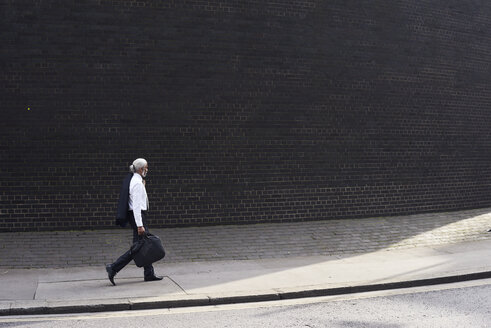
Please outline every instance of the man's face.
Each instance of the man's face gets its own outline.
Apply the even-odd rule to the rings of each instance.
[[[146,165],[141,169],[140,168],[141,172],[140,173],[143,178],[145,178],[147,176],[148,170],[148,164]]]

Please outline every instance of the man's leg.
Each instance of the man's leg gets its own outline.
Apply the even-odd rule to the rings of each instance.
[[[149,265],[144,267],[144,278],[148,280],[155,276],[153,265]]]
[[[149,265],[144,267],[144,280],[147,281],[152,281],[161,280],[164,278],[155,275],[153,265]],[[149,233],[148,229],[146,225],[145,218],[146,220],[146,215],[143,214],[142,217],[143,224],[145,231],[145,232]],[[134,240],[137,240],[138,238],[138,234],[136,229],[136,236],[134,233]]]
[[[113,285],[116,285],[114,281],[114,278],[117,273],[121,270],[132,260],[132,256],[130,250],[126,252],[117,259],[114,263],[106,265],[106,270],[108,274],[108,277],[110,281]]]
[[[127,264],[131,262],[132,258],[132,256],[130,250],[129,250],[122,255],[112,264],[111,265],[112,270],[116,272],[114,273],[117,273],[124,268]]]
[[[154,276],[154,270],[152,265],[150,265],[144,267],[144,278],[148,278]],[[133,230],[133,243],[137,242],[140,237],[138,234],[138,230],[136,226],[135,226]],[[145,222],[143,222],[143,226],[145,230],[145,232],[149,232]]]
[[[108,274],[108,278],[113,285],[115,285],[114,278],[117,273],[125,267],[128,263],[132,261],[133,258],[130,250],[129,250],[119,257],[114,263],[106,265],[106,270]],[[128,212],[128,220],[133,230],[133,241],[135,241],[135,233],[138,237],[136,226],[134,222],[134,218],[132,212]]]
[[[158,280],[162,280],[160,279],[153,279],[156,278],[155,275],[153,265],[149,264],[151,265],[145,266],[144,267],[144,279],[147,281]],[[136,231],[136,237],[134,234],[134,243],[137,239],[138,241],[138,234]],[[144,222],[144,226],[145,232],[149,232],[147,227],[145,223]]]

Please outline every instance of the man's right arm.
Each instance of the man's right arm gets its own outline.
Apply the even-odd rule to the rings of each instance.
[[[144,194],[143,185],[141,184],[135,184],[131,190],[133,206],[133,212],[135,220],[136,226],[138,227],[139,233],[142,227],[144,233],[144,229],[143,227],[142,216],[141,211],[144,205],[143,203],[142,205],[142,199]]]

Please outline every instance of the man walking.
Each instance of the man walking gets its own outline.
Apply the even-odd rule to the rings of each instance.
[[[145,178],[148,172],[148,164],[146,160],[142,158],[137,158],[130,167],[131,172],[124,180],[119,199],[117,219],[116,223],[124,227],[128,222],[133,230],[133,243],[137,241],[139,237],[148,231],[145,220],[148,208],[148,199],[145,187]],[[130,251],[127,251],[113,263],[106,265],[106,269],[110,282],[115,285],[114,279],[115,275],[129,263],[133,259]],[[155,275],[153,265],[144,266],[144,281],[151,281],[162,280],[163,278]]]

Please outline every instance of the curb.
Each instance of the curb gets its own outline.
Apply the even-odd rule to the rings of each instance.
[[[13,301],[8,308],[0,308],[0,316],[28,315],[63,314],[86,313],[153,309],[176,308],[231,304],[273,301],[313,297],[343,295],[348,294],[417,287],[444,284],[491,278],[491,271],[484,271],[475,273],[396,282],[376,284],[305,290],[298,291],[257,294],[228,296],[219,296],[187,295],[182,297],[162,299],[156,298],[152,300],[125,299],[92,301],[97,303],[88,304],[87,302],[77,301],[68,302],[64,301],[54,302],[45,301],[35,302],[43,305],[23,305],[17,306]]]
[[[491,271],[480,272],[468,274],[431,278],[387,283],[353,286],[313,290],[309,290],[296,292],[281,293],[281,299],[291,299],[309,297],[332,296],[368,292],[388,290],[409,288],[427,286],[443,284],[460,282],[491,278]]]

